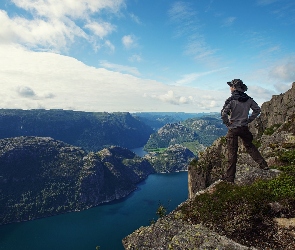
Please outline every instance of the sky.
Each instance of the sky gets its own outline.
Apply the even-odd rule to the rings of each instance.
[[[248,87],[247,93],[260,105],[273,96],[286,92],[295,80],[295,0],[185,0],[181,1],[167,0],[0,0],[0,108],[15,109],[59,109],[98,112],[180,112],[196,113],[220,111],[226,98],[231,95],[227,82],[237,78],[242,80]]]

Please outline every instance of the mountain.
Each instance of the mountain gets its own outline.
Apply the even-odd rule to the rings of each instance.
[[[255,137],[254,142],[270,166],[272,170],[261,170],[248,154],[240,141],[239,145],[237,169],[235,184],[231,184],[220,180],[227,166],[227,150],[225,137],[220,137],[200,155],[199,160],[193,160],[188,167],[189,199],[181,204],[169,214],[161,217],[151,226],[140,228],[123,239],[124,249],[236,249],[240,250],[251,249],[278,249],[282,250],[295,249],[294,232],[295,224],[295,99],[295,81],[290,89],[285,93],[273,96],[271,100],[261,106],[262,114],[249,126]]]
[[[217,114],[214,116],[206,116],[199,118],[194,118],[188,119],[182,122],[183,125],[187,127],[192,129],[194,132],[198,134],[199,138],[198,140],[200,144],[201,144],[207,147],[211,145],[215,140],[221,136],[223,136],[227,133],[227,129],[225,125],[223,124],[219,113],[217,116]]]
[[[149,139],[144,147],[145,151],[153,151],[160,148],[166,148],[172,145],[176,144],[180,144],[188,148],[197,155],[199,151],[203,151],[205,147],[210,146],[213,142],[215,140],[221,136],[225,135],[227,130],[225,125],[221,122],[220,115],[214,115],[206,117],[206,116],[199,118],[193,118],[187,119],[181,122],[175,123],[169,123],[160,128],[157,132],[151,134]]]
[[[207,116],[214,116],[217,114],[215,113],[194,113],[174,112],[136,112],[138,113],[133,113],[132,115],[141,121],[145,123],[151,127],[156,131],[168,123],[177,123],[181,121],[183,121],[187,119],[192,118]]]
[[[143,146],[147,141],[150,135],[153,131],[152,128],[135,118],[129,113],[86,112],[66,110],[26,110],[4,109],[0,109],[0,139],[12,137],[27,136],[50,137],[82,148],[88,151],[97,151],[109,146],[114,145],[129,148],[135,148]]]
[[[154,172],[154,170],[147,160],[136,156],[135,154],[127,149],[113,146],[102,150],[96,153],[92,152],[88,153],[81,148],[47,137],[14,137],[0,140],[0,208],[0,224],[4,224],[35,219],[73,211],[78,211],[92,207],[102,203],[122,198],[126,196],[136,189],[136,184],[143,180],[150,174]]]
[[[144,160],[145,158],[153,167],[157,173],[168,173],[187,170],[188,162],[193,161],[191,160],[195,159],[195,155],[187,148],[181,145],[177,144],[175,144],[163,150],[156,152],[151,152],[144,156]]]

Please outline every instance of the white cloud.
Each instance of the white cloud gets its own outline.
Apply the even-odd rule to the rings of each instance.
[[[141,62],[142,61],[142,57],[139,55],[136,54],[132,55],[130,58],[129,56],[129,61],[134,62]]]
[[[118,12],[120,8],[124,5],[124,0],[82,0],[78,1],[74,0],[68,0],[64,1],[56,0],[11,0],[17,6],[32,13],[37,16],[52,18],[62,18],[66,17],[79,18],[87,18],[91,14],[96,12],[100,12],[101,10],[106,9],[112,12]]]
[[[133,35],[126,35],[122,37],[122,43],[126,49],[129,49],[137,46],[136,40],[137,40],[135,36]]]
[[[174,105],[187,104],[188,104],[190,100],[191,99],[183,96],[179,96],[175,95],[175,93],[171,90],[170,89],[167,93],[160,95],[155,95],[152,97],[160,100],[164,102],[170,103]]]
[[[190,56],[192,56],[197,62],[209,64],[214,64],[218,61],[215,55],[217,51],[216,49],[211,49],[209,45],[207,45],[207,44],[202,36],[195,35],[190,38],[185,48],[184,54]]]
[[[27,86],[17,86],[16,89],[17,94],[21,97],[32,99],[39,100],[43,99],[47,99],[54,98],[54,94],[50,93],[46,93],[46,92],[40,94],[36,94],[34,90],[31,87]]]
[[[266,88],[259,86],[251,86],[248,91],[247,94],[248,94],[256,100],[256,101],[261,103],[261,100],[270,100],[271,98],[275,93],[274,91],[267,88]]]
[[[94,14],[97,14],[104,10],[109,13],[116,14],[120,9],[124,7],[124,0],[83,0],[79,1],[73,0],[62,1],[56,0],[13,0],[12,2],[19,8],[23,9],[28,15],[24,15],[20,16],[14,15],[10,17],[5,11],[0,10],[0,36],[2,43],[19,43],[30,48],[51,51],[60,51],[67,50],[70,45],[74,42],[76,38],[81,38],[93,44],[95,48],[101,47],[94,42],[92,36],[97,36],[101,39],[104,39],[116,29],[115,25],[107,21],[100,21],[94,20]],[[25,17],[31,15],[30,19]]]
[[[87,36],[83,30],[82,30],[69,20],[65,20],[62,22],[58,20],[54,20],[46,21],[40,19],[28,20],[21,17],[17,17],[10,19],[5,11],[0,11],[0,22],[5,25],[1,25],[0,34],[1,40],[7,43],[20,43],[32,48],[40,47],[58,51],[66,47],[68,44],[73,42],[75,36],[80,37],[86,38]]]
[[[36,96],[35,92],[29,87],[25,86],[19,86],[16,91],[17,91],[20,96],[25,97],[31,98]]]
[[[270,76],[275,78],[283,82],[294,82],[295,80],[295,56],[292,57],[290,57],[283,60],[285,61],[280,61],[279,64],[273,67],[270,72]]]
[[[104,68],[120,72],[123,72],[128,73],[134,75],[140,75],[139,71],[136,69],[138,68],[126,66],[125,65],[113,64],[106,61],[101,61],[100,64],[100,66],[104,67]]]
[[[175,82],[176,85],[186,85],[194,82],[200,78],[207,75],[213,74],[217,72],[223,71],[227,69],[227,67],[223,68],[222,68],[214,70],[198,73],[194,73],[183,75],[183,77]]]
[[[196,112],[209,109],[212,111],[221,107],[228,93],[213,90],[209,92],[212,96],[216,96],[215,100],[203,98],[207,91],[196,88],[166,85],[156,81],[140,79],[129,74],[124,74],[100,68],[90,67],[75,59],[70,57],[47,52],[34,52],[26,50],[21,47],[16,47],[5,45],[0,46],[0,82],[1,90],[0,94],[1,104],[1,108],[17,108],[26,109],[41,108],[52,109],[56,108],[89,111],[106,111],[110,112],[119,111],[127,111],[131,112],[140,111],[169,111],[178,112],[182,111],[191,112]],[[104,65],[122,70],[122,66],[103,62]],[[136,74],[137,70],[134,68],[123,68],[125,72],[130,71]],[[213,100],[216,104],[212,104]]]
[[[292,86],[291,82],[290,84],[277,83],[276,85],[275,83],[275,89],[280,93],[284,93],[292,87],[291,84]]]
[[[141,24],[141,22],[139,18],[139,17],[132,13],[131,12],[130,16],[132,20],[138,24]]]
[[[102,39],[113,32],[116,28],[115,26],[107,22],[100,22],[102,23],[95,22],[91,22],[87,24],[86,23],[85,28],[86,28],[90,30],[97,36]]]

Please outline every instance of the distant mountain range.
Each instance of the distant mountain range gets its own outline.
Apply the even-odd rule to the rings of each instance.
[[[140,112],[136,113],[131,114],[138,119],[151,127],[156,131],[165,125],[169,123],[175,123],[183,121],[192,118],[213,117],[217,117],[217,116],[221,117],[219,113],[194,113],[174,112]]]
[[[87,151],[97,151],[109,146],[114,145],[129,148],[135,148],[143,146],[147,141],[150,135],[153,131],[151,127],[140,121],[128,113],[87,112],[74,111],[68,110],[26,110],[0,109],[0,139],[5,138],[23,136],[27,136],[50,137],[82,148]]]
[[[205,118],[193,118],[172,124],[167,124],[158,130],[168,141],[162,141],[161,135],[156,145],[157,151],[152,152],[143,157],[138,157],[128,149],[132,148],[141,147],[153,138],[153,129],[142,121],[137,116],[126,113],[95,113],[60,110],[9,110],[1,109],[0,114],[0,190],[0,207],[5,208],[0,211],[0,224],[28,220],[73,211],[82,210],[106,202],[124,197],[137,188],[136,184],[145,179],[149,174],[157,172],[172,172],[186,170],[189,162],[197,156],[189,149],[191,141],[199,149],[205,146],[198,142],[203,140],[199,134],[211,137],[217,130],[218,119],[213,116]],[[182,119],[187,115],[176,113],[169,113],[170,120]],[[167,114],[158,114],[154,117],[167,117]]]

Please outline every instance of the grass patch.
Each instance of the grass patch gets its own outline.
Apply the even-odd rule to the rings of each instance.
[[[243,186],[234,185],[224,182],[219,183],[216,187],[215,193],[206,193],[198,196],[178,208],[183,214],[183,219],[191,222],[195,224],[202,223],[209,228],[234,240],[242,244],[249,246],[259,246],[261,241],[268,242],[272,240],[272,235],[275,235],[274,227],[270,226],[273,222],[274,213],[271,209],[270,203],[277,202],[284,204],[285,209],[284,212],[285,216],[295,216],[295,176],[291,175],[294,173],[294,166],[285,167],[283,174],[276,178],[271,180],[258,180],[251,185]]]
[[[259,148],[261,146],[261,142],[257,140],[253,140],[252,142],[256,148]]]
[[[295,149],[290,150],[286,151],[279,155],[279,160],[281,160],[281,161],[291,165],[294,165],[295,163]]]
[[[160,153],[164,152],[164,151],[168,149],[166,148],[151,148],[153,149],[148,149],[149,152],[153,152]]]

